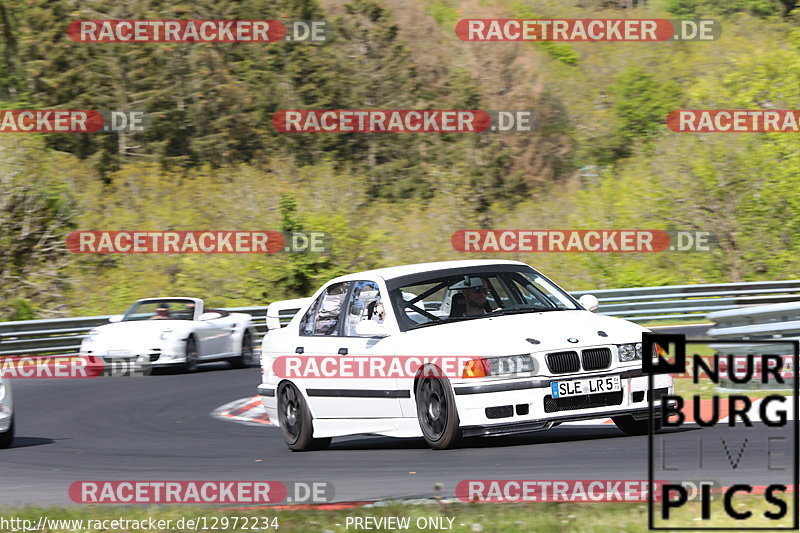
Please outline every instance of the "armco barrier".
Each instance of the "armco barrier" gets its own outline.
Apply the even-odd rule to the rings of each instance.
[[[786,304],[788,310],[793,305],[800,309],[800,280],[669,286],[572,292],[576,299],[584,294],[595,294],[601,303],[597,313],[620,317],[636,322],[678,319],[705,321],[707,312],[725,310],[758,304],[786,302],[799,302],[795,304]],[[0,322],[0,357],[10,355],[62,354],[76,354],[82,338],[92,328],[107,323],[108,316],[51,319],[10,322]],[[261,335],[267,331],[267,306],[228,308],[227,311],[247,313],[253,316],[257,333]],[[280,307],[278,319],[283,325],[289,320],[296,310]],[[773,314],[764,314],[765,320],[783,317],[781,308]],[[795,326],[800,327],[800,311],[798,311]],[[722,314],[711,314],[714,319],[727,316]],[[270,321],[274,324],[275,317],[270,317]]]
[[[743,361],[745,357],[762,354],[785,356],[793,355],[796,341],[800,340],[800,301],[747,307],[711,313],[707,317],[715,323],[707,332],[708,336],[720,342],[710,343],[709,347],[716,350],[721,354],[731,355]],[[784,370],[789,372],[788,376],[784,374],[784,381],[770,381],[768,385],[760,385],[764,389],[787,389],[793,386],[797,370],[793,364],[784,359]],[[726,388],[748,388],[751,384],[738,384],[724,379],[720,384]],[[762,340],[779,340],[794,341],[794,343],[779,344],[758,342]],[[745,344],[723,344],[727,340],[753,341]]]
[[[578,297],[584,294],[592,294],[599,298],[600,305],[598,313],[627,319],[636,322],[670,319],[692,319],[705,320],[707,313],[754,305],[800,301],[800,280],[787,280],[783,281],[686,285],[572,292],[573,296]]]
[[[68,318],[9,322],[0,322],[0,356],[50,354],[68,355],[77,353],[82,339],[90,329],[108,323],[109,316],[96,316],[92,317]],[[265,314],[267,307],[263,306],[251,307],[227,308],[226,311],[246,313],[253,316],[256,332],[261,335],[266,332]],[[289,315],[283,320],[288,321],[293,315]]]
[[[715,323],[708,331],[707,335],[720,341],[729,340],[751,340],[755,342],[751,345],[725,346],[725,351],[732,353],[749,353],[759,346],[757,341],[761,339],[778,340],[776,339],[800,340],[800,302],[790,302],[777,304],[756,306],[712,313],[707,317]],[[792,354],[792,350],[790,345],[771,347],[773,353],[784,355]]]

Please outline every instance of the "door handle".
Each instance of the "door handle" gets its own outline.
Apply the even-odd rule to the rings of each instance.
[[[302,347],[296,347],[295,352],[295,353],[299,354],[303,354],[304,352],[304,348]]]
[[[348,348],[344,347],[338,350],[338,354],[341,355],[347,355],[348,353]]]

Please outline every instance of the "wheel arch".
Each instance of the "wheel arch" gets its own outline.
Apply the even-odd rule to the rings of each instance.
[[[313,427],[313,422],[316,417],[314,407],[306,390],[303,383],[287,378],[281,378],[278,382],[275,389],[276,397],[276,406],[277,408],[279,397],[279,392],[282,386],[287,383],[295,386],[302,396],[312,417],[312,425]]]

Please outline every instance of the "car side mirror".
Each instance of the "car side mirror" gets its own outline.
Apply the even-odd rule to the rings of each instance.
[[[586,310],[590,311],[594,311],[599,308],[599,302],[598,298],[593,295],[589,294],[585,294],[580,297],[578,301]]]
[[[221,318],[219,313],[211,312],[205,312],[200,315],[199,320],[201,321],[205,321],[212,320],[217,318]]]
[[[356,335],[360,337],[385,337],[389,336],[388,330],[384,325],[372,320],[363,320],[356,324],[355,331]]]
[[[113,315],[108,318],[108,322],[111,323],[116,323],[121,322],[124,317],[124,315]]]

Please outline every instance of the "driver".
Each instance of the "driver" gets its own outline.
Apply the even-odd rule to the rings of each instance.
[[[488,293],[489,289],[487,279],[482,277],[482,286],[468,287],[462,287],[459,293],[455,294],[452,298],[450,318],[474,316],[481,316],[493,312],[488,301]]]
[[[486,279],[482,277],[482,285],[478,287],[470,287],[462,289],[461,293],[464,297],[464,302],[465,306],[463,316],[481,316],[491,312],[491,308],[487,298],[489,287]]]
[[[151,319],[170,319],[169,312],[169,305],[166,303],[161,303],[156,309],[156,314],[149,318]]]

